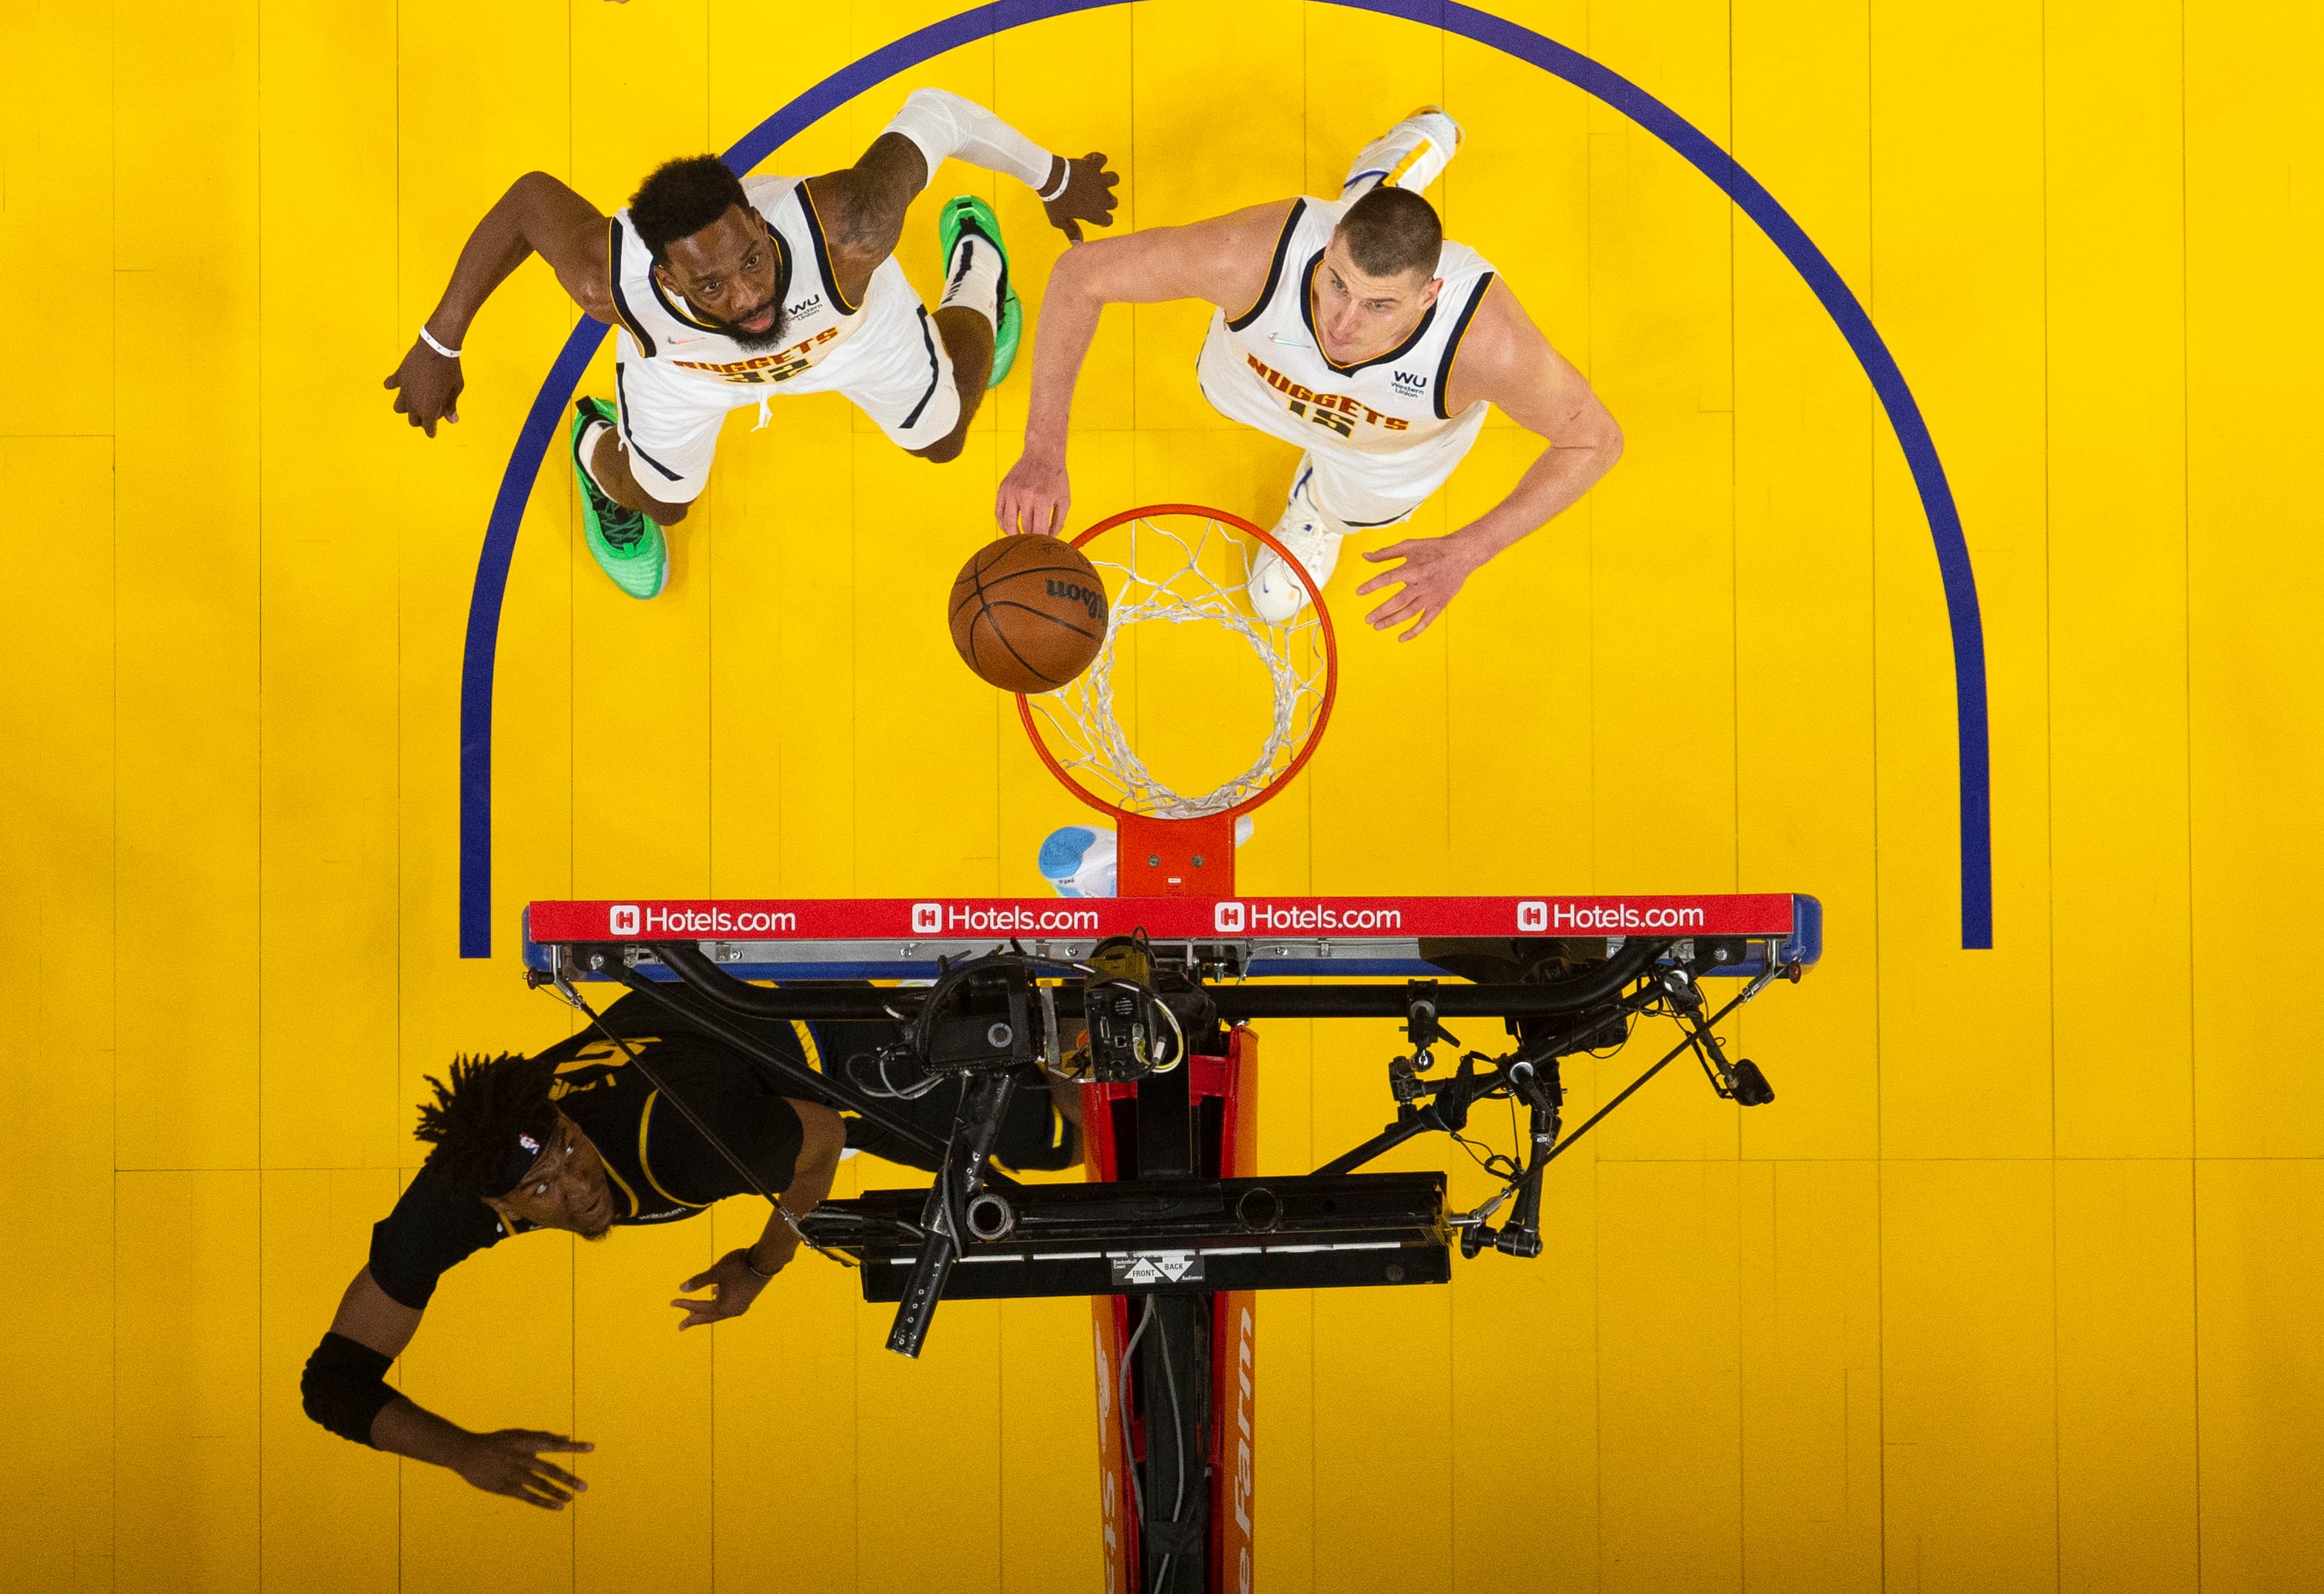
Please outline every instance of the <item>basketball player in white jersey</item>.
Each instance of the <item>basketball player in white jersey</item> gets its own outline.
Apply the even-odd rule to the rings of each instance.
[[[1005,375],[1018,346],[1021,314],[995,217],[982,198],[957,197],[938,216],[947,286],[932,318],[892,256],[908,207],[948,155],[1015,177],[1037,189],[1051,222],[1077,243],[1081,222],[1108,225],[1116,202],[1102,153],[1071,161],[1042,150],[990,112],[954,94],[919,88],[854,167],[816,177],[739,179],[713,155],[669,161],[650,174],[628,207],[610,218],[557,179],[538,170],[520,179],[472,233],[445,294],[387,386],[400,390],[394,408],[432,437],[438,419],[456,420],[463,339],[485,299],[531,253],[540,253],[583,310],[616,327],[616,402],[579,401],[571,436],[587,543],[601,567],[631,596],[652,598],[668,580],[664,528],[678,522],[706,484],[720,428],[732,409],[759,405],[774,394],[841,391],[903,448],[937,464],[955,458],[983,392]]]
[[[1408,641],[1433,624],[1471,572],[1579,500],[1620,456],[1621,430],[1583,377],[1548,344],[1491,266],[1470,248],[1443,240],[1434,210],[1419,196],[1457,152],[1461,131],[1440,109],[1423,107],[1359,154],[1339,200],[1288,198],[1180,227],[1155,228],[1068,252],[1051,273],[1041,316],[1025,452],[1001,486],[996,512],[1004,531],[1062,528],[1070,495],[1065,448],[1074,382],[1104,305],[1194,298],[1216,306],[1196,372],[1204,394],[1220,412],[1303,448],[1287,504],[1273,531],[1322,587],[1333,570],[1343,537],[1402,521],[1446,481],[1473,443],[1492,404],[1551,444],[1499,505],[1447,537],[1403,539],[1365,557],[1403,562],[1358,589],[1402,588],[1366,617],[1377,630],[1405,624]],[[1288,620],[1307,599],[1297,576],[1268,550],[1255,562],[1249,594],[1268,620]]]

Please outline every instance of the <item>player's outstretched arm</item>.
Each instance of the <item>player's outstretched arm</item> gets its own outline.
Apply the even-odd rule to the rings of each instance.
[[[1567,509],[1587,493],[1619,459],[1624,444],[1621,429],[1585,378],[1548,343],[1503,282],[1494,281],[1459,349],[1444,398],[1455,414],[1481,399],[1494,403],[1518,424],[1544,438],[1550,445],[1502,502],[1476,521],[1446,537],[1406,539],[1363,555],[1369,562],[1404,561],[1357,588],[1360,595],[1394,585],[1401,589],[1365,616],[1376,630],[1411,622],[1399,640],[1411,640],[1427,629],[1477,568]]]
[[[838,1114],[822,1104],[795,1098],[785,1098],[801,1123],[801,1143],[789,1184],[785,1186],[759,1239],[751,1246],[730,1251],[710,1268],[689,1278],[679,1286],[684,1291],[710,1290],[709,1297],[678,1297],[670,1304],[688,1313],[678,1325],[680,1331],[740,1315],[748,1311],[767,1283],[794,1258],[800,1239],[791,1222],[806,1218],[827,1197],[844,1147],[844,1125]]]
[[[511,1429],[479,1433],[466,1430],[420,1407],[385,1385],[384,1374],[415,1333],[423,1313],[392,1299],[364,1268],[346,1291],[330,1331],[309,1362],[301,1384],[307,1414],[335,1433],[383,1451],[451,1469],[475,1488],[555,1511],[587,1485],[565,1470],[540,1459],[546,1453],[587,1452],[595,1446],[546,1431]]]
[[[853,167],[807,180],[807,189],[834,252],[842,290],[854,299],[873,269],[895,250],[908,209],[945,159],[954,157],[1018,180],[1036,190],[1052,224],[1078,243],[1083,222],[1109,226],[1117,201],[1112,190],[1118,180],[1101,152],[1072,160],[1048,152],[984,107],[949,91],[923,88],[909,94],[901,110]]]
[[[1183,226],[1155,228],[1071,249],[1056,263],[1046,288],[1036,342],[1025,450],[1001,486],[995,512],[1002,532],[1061,532],[1071,500],[1065,447],[1077,375],[1106,304],[1200,299],[1239,316],[1263,292],[1271,256],[1293,202],[1286,199]]]
[[[536,170],[519,179],[477,225],[463,250],[443,296],[401,362],[383,385],[398,392],[393,409],[432,438],[438,420],[457,421],[456,400],[465,383],[457,355],[475,316],[494,290],[531,253],[538,253],[550,264],[564,289],[586,312],[609,323],[615,319],[611,291],[606,216],[558,179]]]

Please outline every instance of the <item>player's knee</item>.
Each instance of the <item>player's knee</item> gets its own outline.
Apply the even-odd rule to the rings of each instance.
[[[957,432],[925,448],[915,451],[918,456],[936,464],[950,463],[959,457],[964,447],[964,437]]]

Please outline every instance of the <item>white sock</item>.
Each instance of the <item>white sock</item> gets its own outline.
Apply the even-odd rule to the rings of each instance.
[[[947,286],[937,309],[941,309],[957,307],[968,308],[985,317],[997,328],[1000,308],[1001,262],[998,251],[981,235],[965,232],[958,240],[948,270]]]
[[[578,454],[583,471],[602,493],[605,491],[604,484],[596,476],[594,468],[594,456],[599,437],[612,429],[608,423],[602,420],[592,420],[585,426],[579,446]]]

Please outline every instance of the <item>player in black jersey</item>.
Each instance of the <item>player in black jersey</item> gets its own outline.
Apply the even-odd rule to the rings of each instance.
[[[586,1032],[533,1055],[457,1060],[421,1110],[418,1136],[433,1149],[389,1215],[374,1226],[368,1261],[352,1281],[301,1381],[308,1414],[341,1437],[453,1469],[475,1487],[554,1510],[586,1485],[544,1457],[593,1448],[566,1435],[521,1428],[472,1433],[392,1390],[383,1377],[415,1333],[442,1273],[474,1253],[530,1230],[559,1230],[599,1240],[622,1226],[684,1221],[756,1185],[780,1197],[759,1238],[682,1283],[680,1330],[742,1315],[800,1243],[791,1224],[825,1199],[847,1142],[897,1160],[915,1160],[867,1124],[810,1101],[777,1094],[748,1060],[634,995],[606,1010],[604,1033]],[[1068,1166],[1080,1156],[1071,1094],[1024,1092],[1004,1130],[1000,1158],[1019,1169]],[[895,1038],[888,1023],[805,1026],[751,1020],[763,1040],[806,1064],[871,1050]],[[948,1129],[952,1104],[941,1091],[908,1106],[939,1136]],[[725,1148],[715,1148],[689,1119],[705,1123]]]

